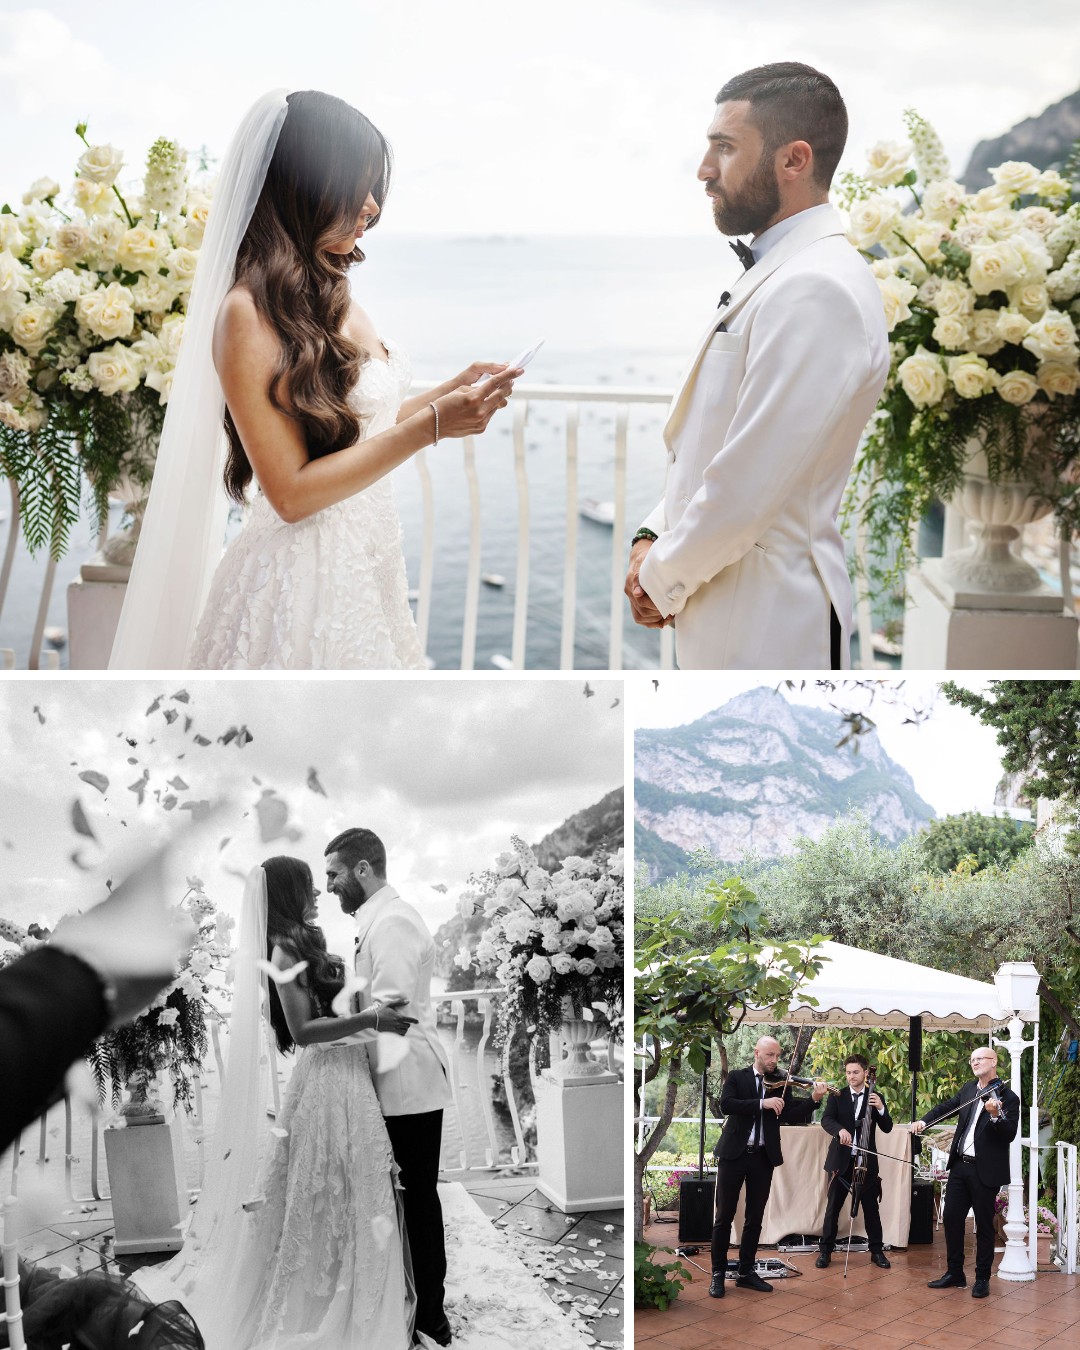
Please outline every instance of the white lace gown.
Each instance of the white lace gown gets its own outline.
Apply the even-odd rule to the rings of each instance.
[[[372,1082],[365,1045],[314,1045],[302,1048],[290,1078],[273,1145],[264,1164],[259,1196],[266,1203],[247,1214],[242,1256],[223,1292],[219,1273],[188,1248],[163,1267],[137,1272],[136,1282],[154,1299],[179,1298],[194,1318],[211,1350],[409,1350],[409,1293],[402,1222],[395,1192],[393,1154]]]
[[[275,669],[304,670],[425,668],[425,660],[410,607],[401,531],[390,479],[387,475],[363,491],[293,524],[282,521],[262,494],[256,493],[242,530],[229,545],[217,569],[185,666],[191,669]],[[385,342],[388,361],[372,357],[363,366],[352,397],[367,437],[392,427],[412,376],[407,356],[396,344]]]

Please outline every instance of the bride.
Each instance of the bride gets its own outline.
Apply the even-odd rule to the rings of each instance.
[[[425,394],[407,399],[411,373],[405,352],[379,334],[351,296],[347,271],[364,257],[357,242],[378,218],[389,186],[390,150],[382,135],[358,110],[324,92],[276,92],[261,98],[246,115],[224,159],[200,257],[141,536],[110,661],[110,668],[298,669],[423,668],[425,661],[409,606],[401,534],[388,474],[428,444],[481,432],[508,398],[518,370],[480,361]],[[258,486],[245,525],[219,561],[228,500],[243,504],[253,477]]]
[[[208,1350],[404,1350],[412,1344],[413,1291],[395,1190],[392,1151],[372,1082],[366,1045],[341,1040],[360,1031],[405,1035],[415,1020],[387,1005],[342,1018],[330,1015],[330,1004],[344,982],[344,964],[327,952],[321,930],[314,926],[316,892],[309,867],[296,857],[273,857],[251,873],[246,886],[236,961],[228,1063],[203,1189],[182,1252],[165,1266],[137,1271],[135,1281],[150,1298],[179,1298],[202,1331]],[[302,1046],[278,1119],[269,1130],[265,1112],[266,1074],[260,1003],[266,1006],[280,1050]],[[285,980],[266,982],[266,955]],[[289,980],[292,967],[303,960],[307,967]]]

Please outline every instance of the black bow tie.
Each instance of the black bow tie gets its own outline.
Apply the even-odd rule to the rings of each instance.
[[[730,246],[745,269],[749,269],[754,265],[756,260],[750,247],[741,240],[730,241]]]

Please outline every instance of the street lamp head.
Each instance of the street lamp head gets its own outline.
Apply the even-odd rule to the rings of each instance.
[[[1040,974],[1031,962],[1014,962],[1003,963],[995,973],[994,982],[1000,1000],[1003,1013],[1020,1014],[1034,1010],[1037,1006]]]

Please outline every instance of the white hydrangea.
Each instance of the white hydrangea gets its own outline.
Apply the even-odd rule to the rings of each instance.
[[[188,177],[187,164],[187,152],[181,148],[177,142],[160,137],[149,149],[143,188],[143,201],[146,214],[155,213],[168,217],[179,217],[186,201]]]
[[[941,141],[931,124],[911,107],[904,112],[904,119],[911,142],[918,179],[922,184],[927,185],[950,177],[950,166]]]

